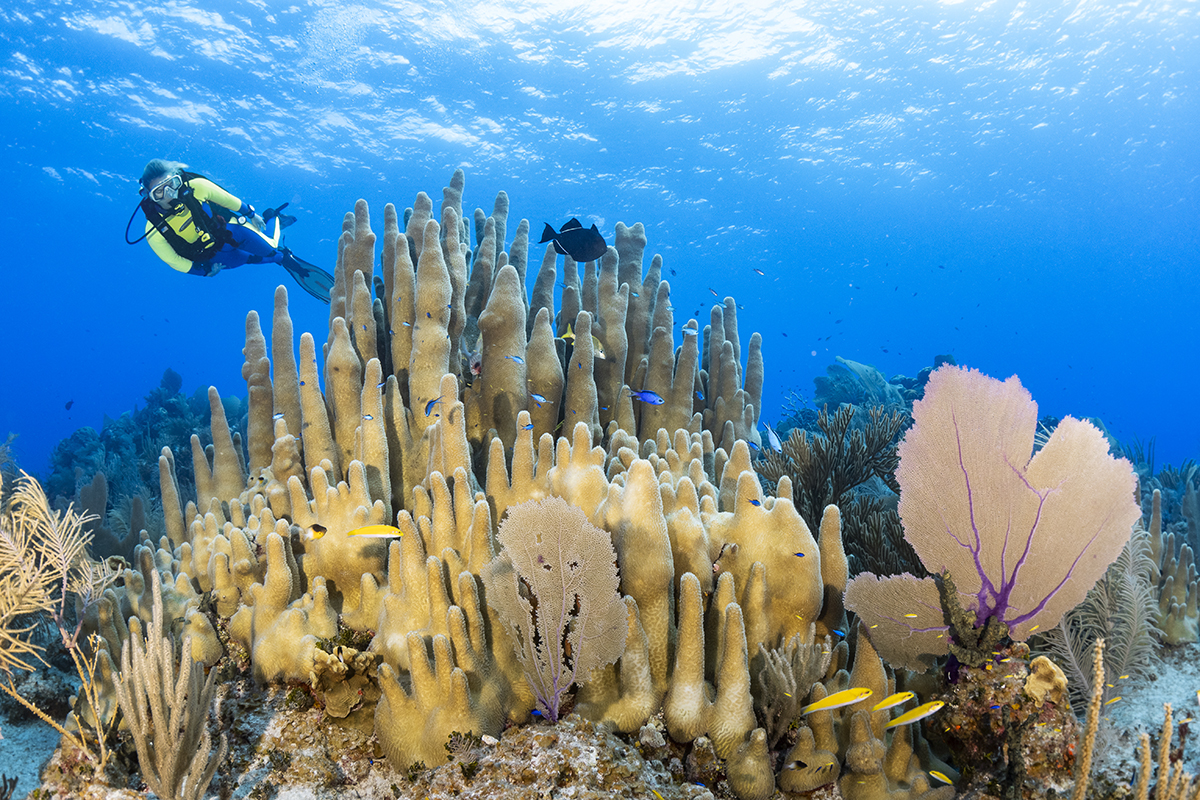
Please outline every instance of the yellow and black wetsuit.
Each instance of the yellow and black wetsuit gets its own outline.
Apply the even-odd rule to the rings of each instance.
[[[146,238],[155,253],[173,269],[186,273],[207,276],[219,271],[214,265],[224,268],[234,268],[246,263],[280,262],[281,227],[277,216],[267,226],[267,232],[261,232],[253,222],[253,209],[212,181],[194,173],[182,172],[184,181],[177,200],[169,211],[163,211],[149,197],[142,201],[147,216]],[[222,214],[214,207],[219,207],[228,213]],[[238,222],[239,216],[247,221]]]

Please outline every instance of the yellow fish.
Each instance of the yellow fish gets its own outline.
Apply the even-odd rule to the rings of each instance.
[[[350,531],[345,535],[363,538],[390,538],[399,537],[403,535],[399,528],[389,525],[377,524],[360,527]]]
[[[954,782],[948,777],[940,772],[935,770],[931,770],[928,774],[938,780],[947,784],[951,784]]]
[[[889,729],[898,726],[912,723],[931,715],[941,709],[946,704],[942,701],[932,701],[921,705],[892,720],[884,729]]]
[[[870,696],[873,692],[868,688],[853,688],[834,693],[823,699],[802,708],[800,712],[802,716],[818,711],[834,709],[860,702]]]
[[[594,358],[605,360],[606,356],[603,346],[598,338],[593,335],[592,340],[594,354]],[[569,322],[567,328],[563,335],[557,338],[572,344],[575,340],[575,334]]]
[[[365,538],[392,538],[402,536],[400,529],[387,525],[370,525],[354,529],[346,533],[347,536],[353,536]],[[327,534],[328,530],[325,526],[314,523],[308,527],[307,536],[310,541],[314,541],[320,539]]]
[[[903,691],[888,696],[872,707],[872,712],[891,708],[895,706],[900,705],[915,697],[914,693],[910,691]]]
[[[1121,696],[1117,696],[1105,701],[1104,705],[1108,705],[1112,704],[1121,700],[1122,698]]]

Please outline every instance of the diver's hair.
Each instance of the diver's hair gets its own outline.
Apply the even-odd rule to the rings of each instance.
[[[186,167],[186,164],[178,162],[155,158],[150,160],[145,167],[140,180],[141,185],[148,188],[151,181],[159,176],[176,174]]]

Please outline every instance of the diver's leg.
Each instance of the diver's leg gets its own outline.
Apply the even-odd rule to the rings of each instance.
[[[219,265],[220,269],[224,270],[237,268],[247,263],[253,263],[259,260],[258,257],[239,249],[226,245],[212,257],[211,262],[215,265]]]
[[[283,254],[269,243],[256,231],[245,226],[233,224],[227,228],[236,246],[235,251],[243,252],[252,257],[257,257],[258,262],[254,262],[252,258],[245,259],[240,263],[257,263],[264,262],[277,264],[282,262]]]

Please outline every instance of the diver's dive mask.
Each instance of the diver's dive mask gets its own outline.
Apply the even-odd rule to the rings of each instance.
[[[182,186],[183,180],[181,176],[177,174],[167,177],[150,188],[148,194],[155,202],[161,202],[169,196],[172,200],[176,199],[178,191]]]

